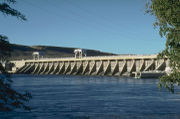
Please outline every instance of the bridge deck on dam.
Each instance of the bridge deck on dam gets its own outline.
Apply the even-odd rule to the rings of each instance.
[[[168,60],[166,59],[157,59],[157,55],[122,55],[118,56],[106,56],[92,57],[72,58],[45,58],[37,60],[30,60],[10,61],[15,64],[14,71],[15,73],[30,74],[39,74],[37,75],[46,74],[51,74],[76,75],[98,75],[119,76],[141,76],[143,73],[144,77],[145,75],[150,76],[148,75],[154,76],[158,76],[165,73],[165,70],[168,65]]]

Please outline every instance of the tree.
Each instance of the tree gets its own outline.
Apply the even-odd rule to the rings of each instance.
[[[169,59],[171,71],[172,72],[168,75],[162,76],[160,79],[159,87],[164,87],[166,88],[173,93],[174,93],[174,86],[176,83],[179,87],[180,83],[180,0],[151,0],[146,4],[147,10],[145,11],[156,17],[156,21],[154,23],[155,28],[157,25],[159,28],[159,33],[161,37],[165,37],[166,39],[166,45],[165,49],[158,55],[162,58],[165,57]]]
[[[8,37],[1,35],[0,36],[0,111],[10,111],[14,109],[15,108],[22,108],[26,110],[30,110],[30,107],[26,105],[25,106],[25,102],[29,101],[31,98],[31,94],[27,92],[26,92],[23,94],[18,92],[14,90],[11,86],[12,81],[9,73],[8,73],[3,65],[3,63],[7,63],[8,61],[8,59],[12,50],[11,45],[8,40]],[[10,7],[10,4],[13,4],[17,1],[13,0],[1,0],[0,5],[0,11],[5,15],[9,15],[14,16],[20,19],[25,21],[26,20],[25,16],[18,11]]]

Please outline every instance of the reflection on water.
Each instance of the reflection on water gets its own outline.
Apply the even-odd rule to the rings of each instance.
[[[14,82],[13,87],[20,91],[23,90],[27,90],[32,93],[33,98],[30,102],[31,108],[32,106],[32,111],[30,112],[19,111],[6,113],[0,113],[0,118],[11,119],[63,119],[127,119],[138,118],[142,119],[146,118],[151,119],[169,119],[171,118],[176,119],[180,119],[180,95],[176,94],[172,94],[164,90],[160,91],[157,87],[158,81],[157,79],[137,79],[129,78],[107,77],[103,77],[97,76],[93,77],[85,76],[44,76],[22,75],[14,75],[13,78]]]

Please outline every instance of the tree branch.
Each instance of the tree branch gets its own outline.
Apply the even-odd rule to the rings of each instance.
[[[16,17],[21,19],[25,21],[27,20],[25,16],[18,11],[12,8],[6,3],[1,3],[0,6],[0,11],[5,14],[7,15],[16,16]],[[13,3],[16,1],[12,0],[6,0],[9,2]]]

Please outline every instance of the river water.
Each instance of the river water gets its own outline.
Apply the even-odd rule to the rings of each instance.
[[[159,81],[156,79],[145,79],[123,78],[116,77],[86,76],[57,76],[53,75],[49,76],[17,75],[12,76],[13,82],[13,87],[19,91],[26,90],[32,93],[33,98],[29,103],[32,109],[31,112],[24,111],[18,110],[11,112],[0,112],[0,119],[180,119],[180,94],[172,94],[164,89],[160,91],[157,86]],[[176,91],[180,91],[180,88],[176,87]]]

